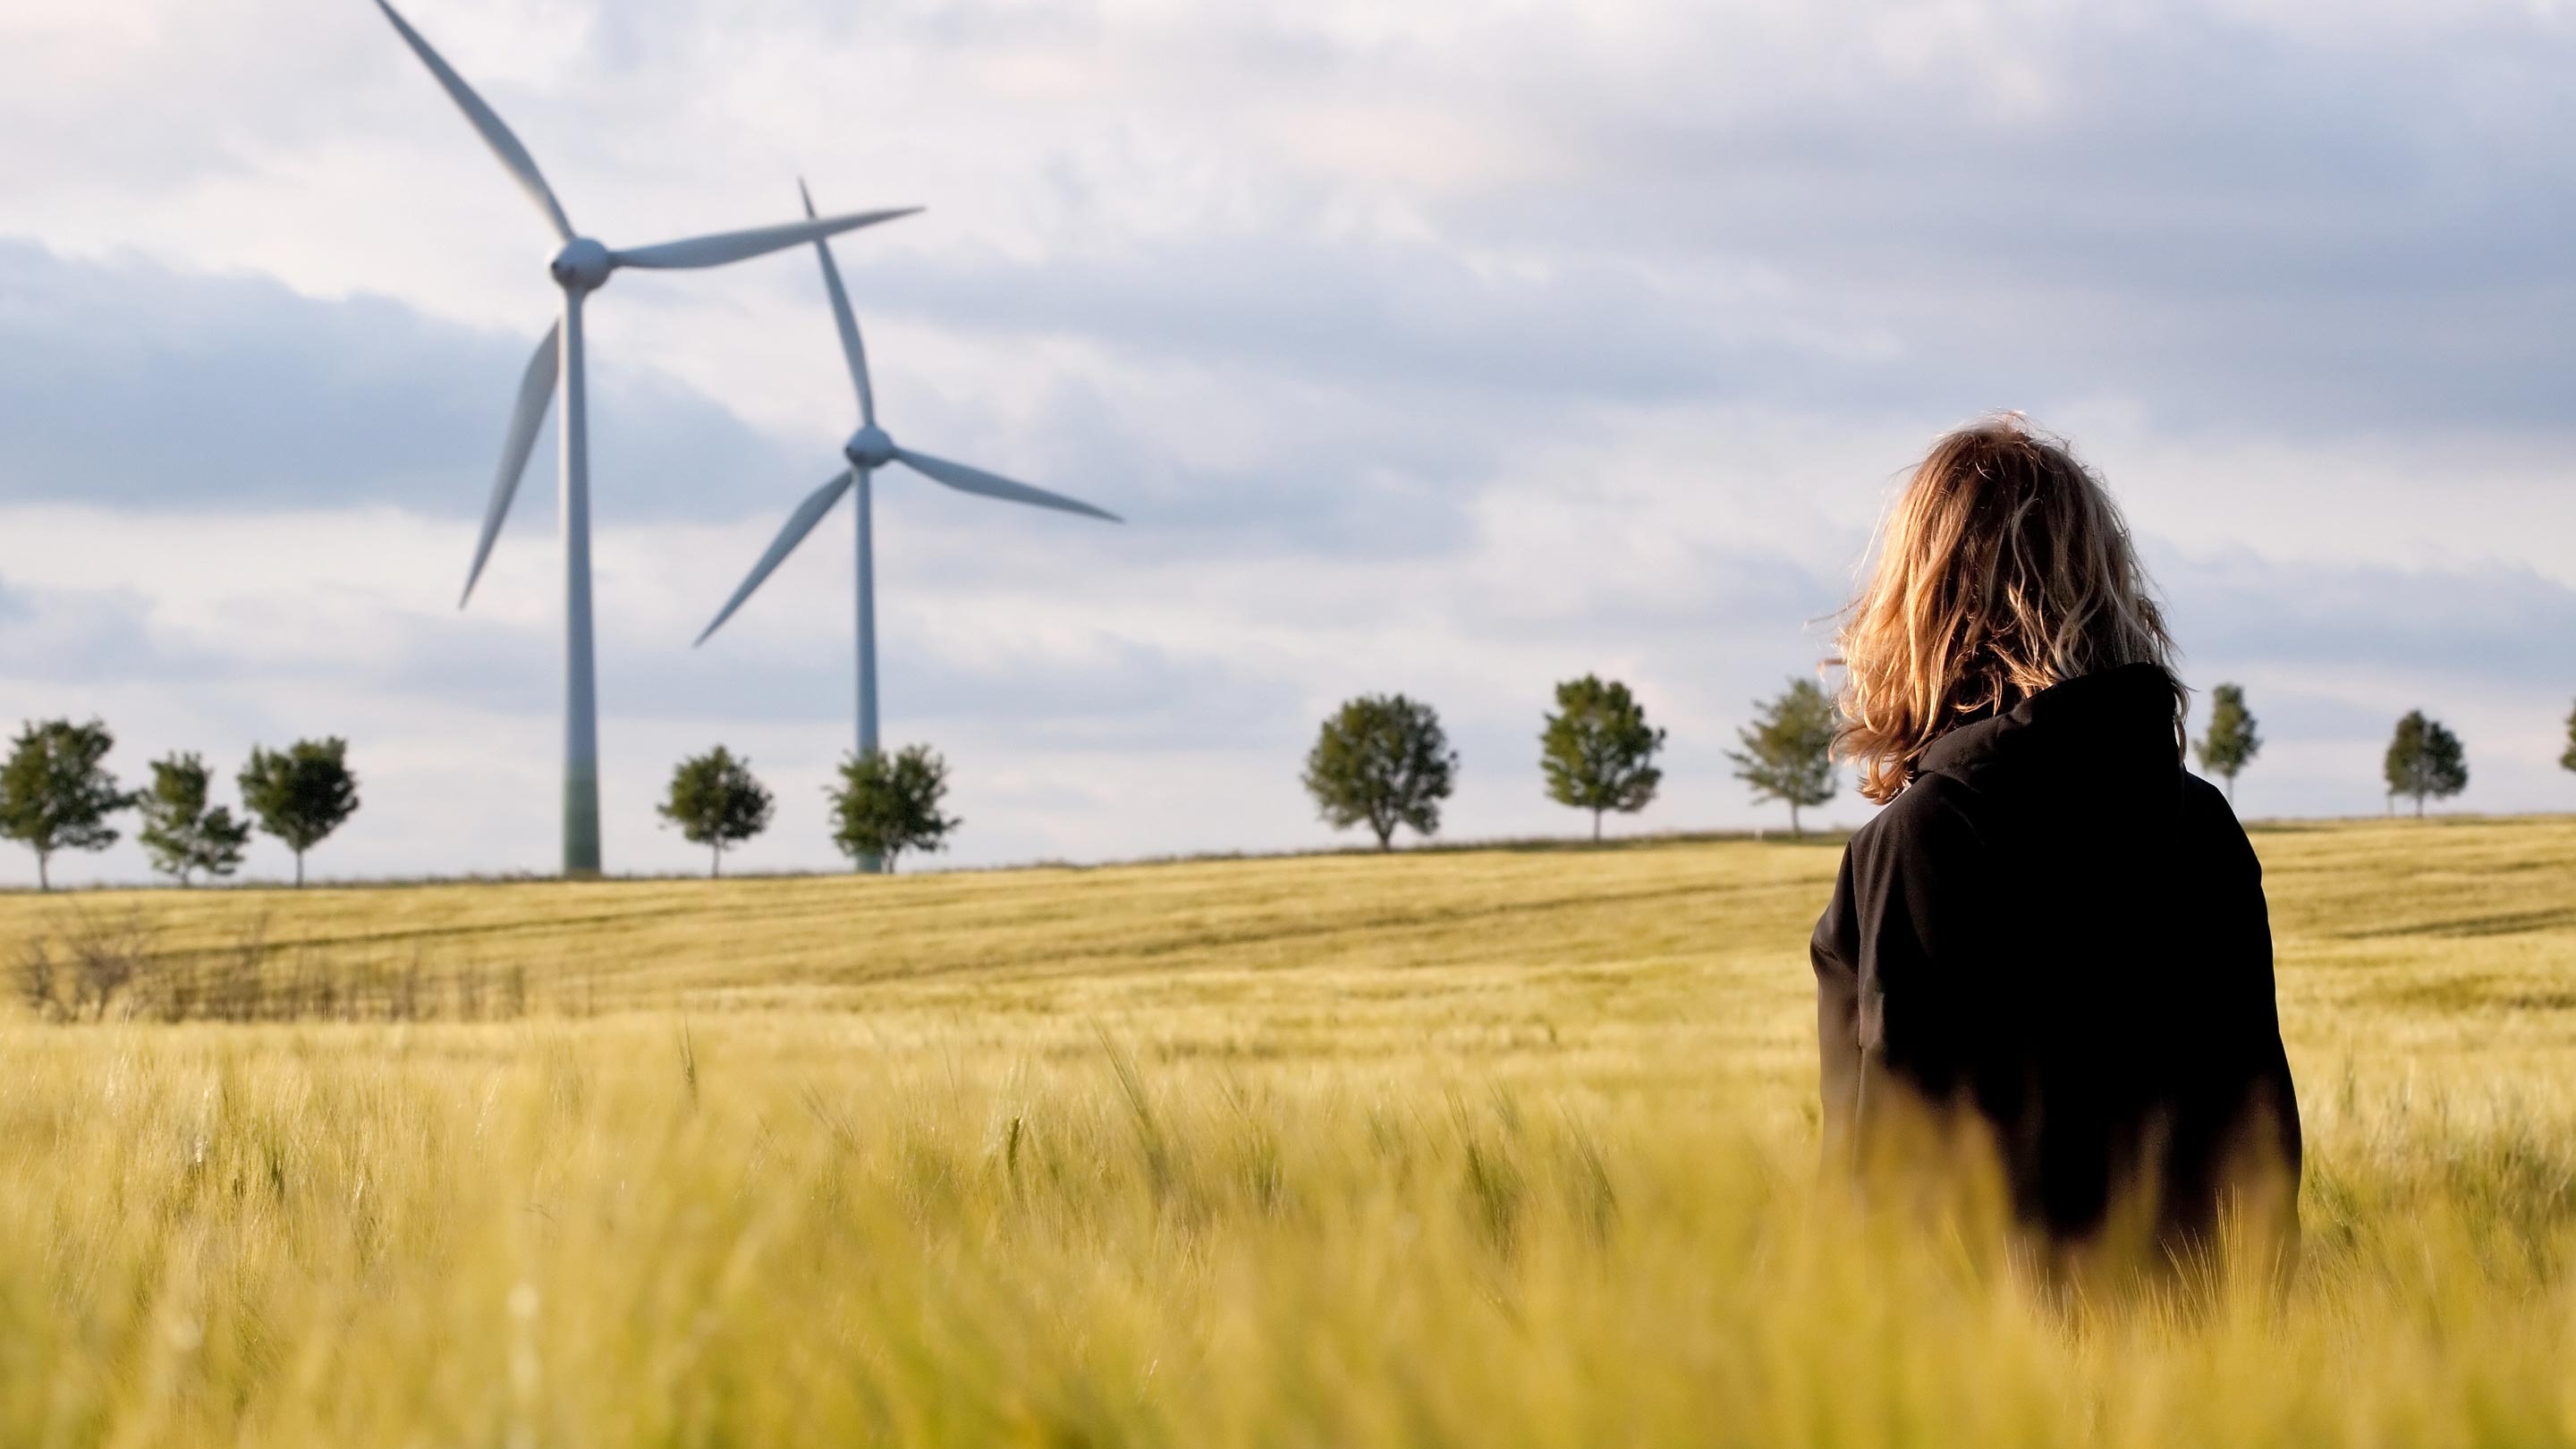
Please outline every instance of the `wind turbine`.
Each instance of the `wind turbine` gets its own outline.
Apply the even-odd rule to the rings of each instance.
[[[847,466],[808,497],[793,511],[780,533],[696,643],[701,644],[723,625],[830,511],[845,491],[854,492],[856,521],[857,747],[862,758],[879,748],[872,548],[872,474],[897,462],[936,482],[965,493],[1122,522],[1117,516],[1090,504],[969,466],[901,447],[878,424],[873,393],[858,326],[828,245],[818,236],[814,244],[856,395],[861,425],[841,449]],[[801,180],[798,184],[808,218],[816,215],[812,199]],[[875,871],[878,862],[871,858],[860,861],[860,870]]]
[[[527,150],[496,114],[388,2],[376,0],[377,6],[548,220],[561,246],[547,266],[564,297],[561,316],[536,349],[523,376],[460,607],[469,599],[508,511],[560,376],[565,401],[561,424],[560,516],[566,605],[566,695],[563,806],[563,868],[566,875],[597,874],[600,862],[583,314],[584,299],[621,268],[680,269],[723,265],[919,211],[908,207],[814,219],[809,206],[808,220],[616,251],[575,231]]]

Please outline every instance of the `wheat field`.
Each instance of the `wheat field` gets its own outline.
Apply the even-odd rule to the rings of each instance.
[[[2285,1295],[2244,1288],[2191,1312],[2152,1298],[2069,1314],[2043,1307],[1969,1241],[1860,1219],[1814,1175],[1813,1004],[1802,946],[1837,859],[1832,843],[1706,841],[1012,871],[923,877],[0,895],[0,941],[18,974],[0,1028],[0,1445],[1947,1445],[2554,1444],[2576,1437],[2576,819],[2282,825],[2257,831],[2275,916],[2283,1010],[2310,1143],[2306,1252]],[[100,1007],[60,981],[29,1001],[30,953],[72,963],[82,942],[117,941],[134,977]],[[171,996],[174,963],[232,960],[299,994]]]

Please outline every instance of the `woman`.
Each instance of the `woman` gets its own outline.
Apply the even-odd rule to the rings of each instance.
[[[1841,632],[1840,750],[1860,766],[1862,794],[1887,807],[1850,840],[1831,902],[1813,936],[1828,1152],[1850,1163],[1920,1162],[1927,1143],[1994,1164],[2014,1222],[2057,1253],[2196,1252],[2230,1219],[2293,1233],[2301,1135],[2275,1008],[2269,930],[2258,862],[2221,792],[2182,768],[2185,691],[2173,672],[2173,648],[2121,517],[2102,485],[2058,442],[2032,433],[2015,414],[1950,433],[1920,463],[1884,526],[1880,560]]]

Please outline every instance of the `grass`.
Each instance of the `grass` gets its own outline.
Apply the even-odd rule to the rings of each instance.
[[[2243,1292],[2196,1316],[2154,1305],[2061,1319],[1980,1263],[1974,1243],[1857,1222],[1813,1176],[1813,1016],[1802,943],[1835,864],[1834,846],[1704,840],[1606,852],[1469,851],[919,877],[0,897],[0,944],[62,930],[69,910],[140,912],[160,953],[220,950],[249,932],[354,975],[408,961],[529,974],[531,1014],[503,1022],[51,1025],[0,1011],[0,1445],[1231,1444],[2443,1445],[2576,1443],[2576,819],[2351,824],[2263,832],[2287,1030],[2309,1131],[2308,1253],[2285,1300]]]

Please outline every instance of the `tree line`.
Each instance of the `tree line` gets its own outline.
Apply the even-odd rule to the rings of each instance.
[[[1365,824],[1385,851],[1400,827],[1426,838],[1438,832],[1441,804],[1452,794],[1459,761],[1432,707],[1401,694],[1354,697],[1324,721],[1307,759],[1301,781],[1327,823],[1340,830]],[[1589,674],[1557,685],[1538,738],[1541,782],[1548,799],[1589,814],[1591,838],[1598,842],[1607,813],[1636,814],[1652,803],[1663,779],[1657,760],[1667,740],[1666,731],[1649,724],[1643,707],[1627,684]],[[1832,701],[1814,680],[1797,679],[1775,698],[1755,703],[1755,719],[1738,731],[1738,748],[1726,753],[1756,799],[1786,803],[1793,836],[1802,833],[1800,810],[1827,803],[1839,788],[1831,752],[1837,720]]]
[[[1365,824],[1384,850],[1401,827],[1427,838],[1437,832],[1441,805],[1453,792],[1459,760],[1431,706],[1396,693],[1355,697],[1324,721],[1301,778],[1324,820],[1338,830]],[[1539,738],[1541,781],[1550,800],[1588,812],[1596,842],[1605,812],[1636,813],[1652,802],[1663,776],[1654,762],[1666,741],[1625,684],[1588,675],[1555,686],[1555,709],[1545,714]],[[1738,748],[1725,752],[1755,800],[1785,803],[1793,837],[1802,833],[1800,811],[1829,802],[1839,789],[1832,750],[1840,718],[1832,700],[1814,679],[1795,679],[1775,698],[1754,702],[1754,719],[1738,731]],[[2426,800],[2459,795],[2469,780],[2464,745],[2448,727],[2415,709],[2399,720],[2384,758],[2383,773],[2391,812],[2399,798],[2411,799],[2420,818]],[[2203,772],[2222,781],[2232,805],[2237,776],[2255,760],[2264,742],[2241,685],[2225,682],[2212,689],[2210,719],[2191,747]],[[2576,710],[2571,710],[2561,766],[2576,772]]]
[[[139,838],[155,870],[188,887],[199,877],[229,877],[242,865],[254,826],[285,844],[294,855],[296,885],[304,883],[304,855],[336,831],[359,807],[358,783],[346,760],[346,742],[336,737],[296,741],[281,752],[255,747],[235,777],[245,814],[211,803],[213,773],[197,752],[175,752],[152,763],[150,786],[127,791],[105,764],[115,739],[102,721],[55,720],[25,723],[0,768],[0,837],[27,845],[36,857],[40,889],[50,889],[49,863],[58,851],[101,851],[122,838],[113,818],[130,811],[140,814]]]
[[[875,750],[845,756],[825,794],[831,810],[833,844],[862,869],[880,861],[891,872],[904,852],[938,852],[962,822],[943,813],[949,770],[941,755],[918,743],[889,754]],[[710,850],[710,876],[720,876],[724,853],[764,833],[773,816],[774,796],[751,772],[749,762],[721,745],[683,760],[677,766],[657,813],[686,840]]]
[[[213,772],[196,752],[175,752],[152,763],[149,787],[128,791],[105,765],[115,740],[102,720],[26,722],[0,766],[0,835],[34,851],[40,888],[49,889],[51,859],[62,850],[101,851],[122,838],[113,818],[131,810],[140,816],[139,838],[155,870],[185,886],[237,872],[255,828],[288,846],[301,887],[305,856],[357,811],[359,785],[340,737],[300,740],[277,752],[256,746],[235,777],[244,813],[212,802]],[[1385,850],[1400,828],[1434,836],[1460,764],[1433,707],[1401,694],[1353,697],[1323,722],[1300,777],[1323,819],[1337,829],[1365,826]],[[1588,813],[1594,841],[1609,813],[1635,814],[1652,803],[1663,779],[1657,760],[1667,740],[1626,684],[1589,675],[1558,683],[1538,737],[1540,775],[1547,799]],[[835,847],[864,867],[942,848],[963,822],[943,814],[949,767],[928,745],[845,756],[827,792]],[[1786,804],[1792,836],[1802,834],[1801,811],[1829,802],[1840,788],[1831,751],[1839,719],[1833,701],[1814,679],[1795,679],[1776,697],[1758,702],[1727,756],[1755,799]],[[720,745],[678,763],[658,809],[666,824],[710,852],[710,874],[720,876],[724,854],[767,830],[775,801],[744,760]],[[2457,796],[2470,781],[2464,745],[2454,732],[2419,709],[2399,719],[2382,761],[2389,808],[2408,798],[2420,818],[2427,800]],[[2266,743],[2241,685],[2223,682],[2212,689],[2210,718],[2191,748],[2203,772],[2222,781],[2232,803],[2237,779]],[[2576,772],[2576,710],[2571,710],[2560,766]]]
[[[1305,765],[1304,785],[1336,829],[1365,825],[1385,850],[1406,827],[1427,838],[1439,829],[1441,805],[1452,793],[1458,760],[1432,707],[1399,694],[1355,697],[1326,720]],[[1542,771],[1550,799],[1589,812],[1596,841],[1606,813],[1637,813],[1651,803],[1663,777],[1655,759],[1666,741],[1626,685],[1589,675],[1560,684],[1540,736]],[[845,757],[838,781],[825,791],[833,809],[835,845],[856,861],[882,857],[890,865],[904,851],[939,850],[960,822],[942,815],[948,768],[937,754],[918,744],[896,753]],[[1830,753],[1834,717],[1831,702],[1813,681],[1797,681],[1741,734],[1738,771],[1760,797],[1787,801],[1796,831],[1799,810],[1829,800],[1836,789]],[[720,875],[724,854],[767,829],[775,801],[744,760],[721,745],[679,763],[659,811],[668,825],[710,852],[710,875]]]
[[[2418,708],[2399,718],[2383,757],[2383,780],[2390,812],[2401,797],[2412,800],[2414,814],[2420,819],[2427,799],[2446,799],[2465,791],[2469,776],[2464,744],[2454,732]],[[2230,683],[2213,688],[2211,718],[2205,732],[2192,746],[2204,772],[2222,779],[2232,804],[2236,776],[2257,757],[2264,742],[2240,686]],[[2568,744],[2558,763],[2564,768],[2576,772],[2576,709],[2567,720]]]
[[[102,851],[124,837],[115,818],[130,811],[140,815],[139,840],[155,869],[183,886],[233,876],[243,864],[254,828],[278,839],[294,854],[296,886],[304,884],[304,857],[354,815],[361,800],[344,739],[299,740],[278,752],[255,746],[235,777],[243,813],[213,801],[214,773],[197,752],[175,752],[151,764],[151,784],[129,791],[106,765],[115,738],[102,720],[26,722],[0,766],[0,838],[26,845],[35,855],[40,889],[50,889],[50,864],[60,851]],[[939,755],[918,744],[889,755],[877,752],[845,759],[831,790],[835,844],[855,860],[893,860],[906,851],[938,850],[961,822],[942,813],[949,771]],[[773,800],[742,759],[720,746],[677,766],[658,812],[690,842],[709,847],[718,874],[724,852],[767,829]]]

